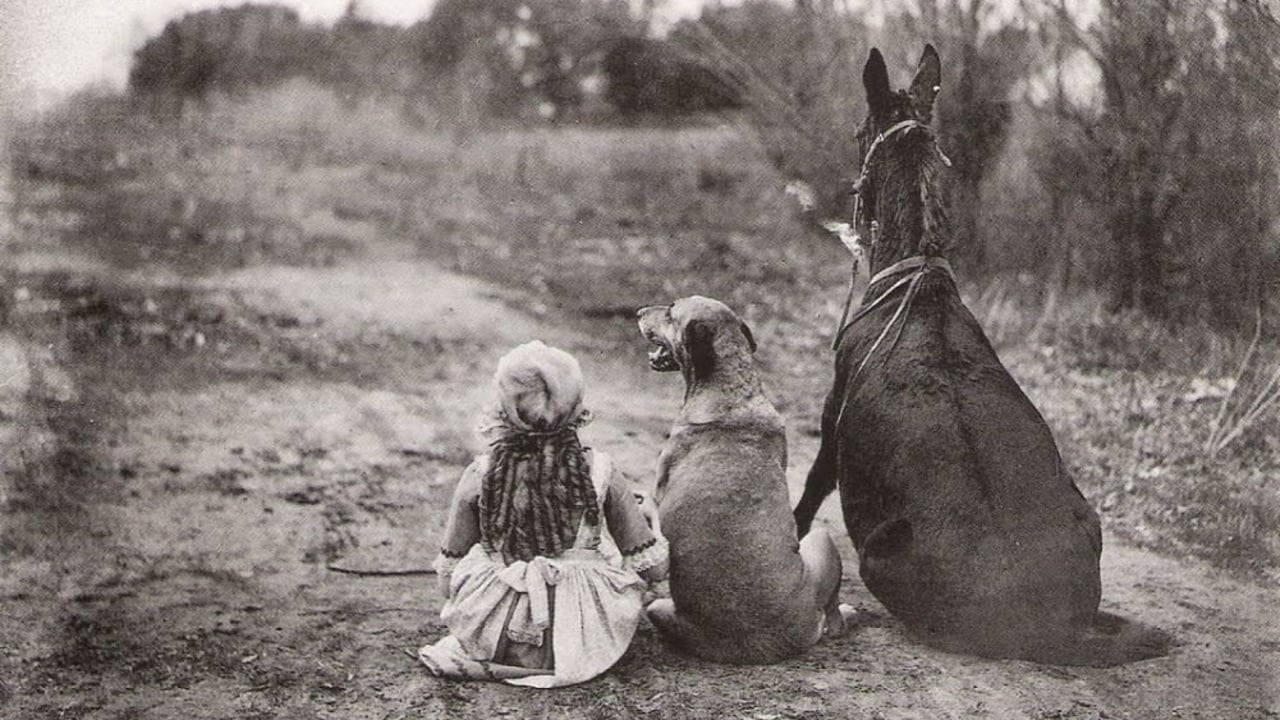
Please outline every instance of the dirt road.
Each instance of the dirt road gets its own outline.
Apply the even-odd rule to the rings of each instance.
[[[767,668],[720,667],[672,654],[644,626],[628,655],[606,676],[580,687],[550,692],[435,681],[409,655],[417,646],[442,636],[434,576],[367,577],[333,572],[328,562],[361,569],[406,570],[429,566],[452,484],[476,447],[470,431],[497,355],[515,343],[538,336],[582,358],[597,421],[583,432],[587,443],[611,452],[627,473],[646,480],[680,393],[677,378],[648,372],[642,343],[622,345],[535,311],[535,300],[439,270],[407,253],[390,252],[330,267],[259,267],[187,281],[155,274],[131,275],[46,253],[15,257],[6,297],[10,324],[0,327],[0,441],[5,449],[0,494],[0,715],[9,718],[310,718],[489,717],[816,718],[1247,718],[1280,716],[1280,624],[1276,589],[1241,583],[1194,564],[1128,548],[1109,538],[1103,559],[1104,608],[1173,630],[1180,645],[1166,658],[1108,670],[1055,668],[950,655],[913,644],[860,585],[847,538],[845,600],[877,615],[844,639],[820,646],[798,660]],[[791,481],[795,493],[817,448],[814,439],[793,432]],[[842,536],[834,500],[819,518]]]

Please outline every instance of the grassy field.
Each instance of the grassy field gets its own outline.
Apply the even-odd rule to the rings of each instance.
[[[10,144],[17,217],[55,207],[66,215],[67,230],[88,251],[124,268],[159,267],[195,277],[210,267],[239,267],[267,261],[330,265],[383,237],[406,241],[445,267],[534,293],[534,313],[564,317],[620,345],[632,341],[631,313],[638,306],[696,292],[726,300],[753,324],[774,398],[792,425],[812,434],[830,372],[827,346],[847,287],[847,258],[836,241],[809,231],[750,135],[731,126],[678,129],[549,129],[426,133],[404,125],[394,110],[370,104],[351,110],[310,85],[298,84],[241,103],[222,102],[177,124],[105,124],[73,114],[28,129]],[[1280,417],[1267,414],[1211,459],[1203,447],[1246,344],[1205,327],[1164,328],[1138,316],[1106,314],[1100,299],[1084,292],[1058,297],[1030,278],[972,279],[959,269],[966,295],[1003,358],[1052,425],[1071,470],[1110,528],[1144,546],[1207,558],[1225,567],[1280,580]],[[1239,395],[1246,397],[1262,378],[1248,376]],[[63,190],[52,195],[41,180],[58,180]],[[1263,347],[1264,360],[1278,357],[1274,345]]]

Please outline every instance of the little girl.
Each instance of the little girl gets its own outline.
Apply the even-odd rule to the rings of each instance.
[[[653,518],[647,519],[637,504],[637,498],[604,453],[582,448],[576,431],[590,419],[582,405],[583,377],[577,361],[569,354],[536,341],[519,346],[500,359],[495,377],[498,401],[479,430],[493,448],[465,469],[454,494],[442,546],[435,565],[446,600],[440,615],[451,635],[419,650],[419,657],[433,674],[453,678],[499,679],[515,685],[554,687],[586,681],[610,668],[625,652],[641,617],[643,583],[663,580],[667,570],[667,545]]]

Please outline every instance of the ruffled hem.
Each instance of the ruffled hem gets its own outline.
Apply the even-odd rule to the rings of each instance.
[[[465,556],[453,557],[447,554],[442,550],[435,559],[432,566],[439,578],[447,584],[448,580],[457,566]]]
[[[608,562],[596,551],[575,548],[556,560],[541,559],[509,566],[491,557],[477,543],[455,569],[452,576],[450,598],[441,610],[441,619],[449,630],[449,638],[423,649],[420,656],[433,673],[456,678],[493,679],[544,687],[577,683],[595,676],[611,667],[625,653],[643,613],[642,594],[643,580],[634,572]],[[515,670],[492,662],[504,638],[531,645],[545,645],[549,640],[553,649],[554,669],[519,671],[529,677],[511,678],[502,673]],[[544,600],[554,586],[554,609]],[[550,629],[549,635],[528,643],[543,629]]]
[[[421,647],[418,652],[418,658],[434,676],[447,678],[462,679],[498,680],[511,684],[547,688],[558,685],[555,674],[545,669],[533,669],[474,659],[468,656],[455,636],[447,636],[436,643]]]
[[[624,552],[622,556],[622,563],[624,568],[640,574],[668,560],[669,554],[669,544],[664,536],[658,535],[650,542],[632,551]]]

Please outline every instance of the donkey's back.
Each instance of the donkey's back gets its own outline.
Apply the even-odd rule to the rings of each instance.
[[[838,353],[837,378],[852,379],[856,387],[835,386],[828,402],[845,522],[859,551],[862,581],[888,609],[929,641],[994,656],[1044,656],[1036,647],[1057,641],[1043,636],[1046,627],[1080,627],[1092,621],[1100,598],[1099,563],[1101,544],[1099,519],[1065,471],[1048,426],[996,356],[975,318],[964,308],[949,279],[939,278],[921,289],[894,351],[853,378],[854,367],[868,352],[892,309],[886,308],[846,335]]]

